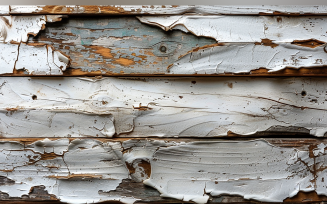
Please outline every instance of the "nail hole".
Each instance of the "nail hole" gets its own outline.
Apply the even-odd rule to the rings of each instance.
[[[32,97],[33,100],[36,100],[37,98],[36,94],[35,96],[34,94]]]
[[[166,52],[167,50],[166,46],[160,46],[159,50],[162,52]]]
[[[307,95],[306,91],[302,91],[301,94],[302,96],[306,96]]]

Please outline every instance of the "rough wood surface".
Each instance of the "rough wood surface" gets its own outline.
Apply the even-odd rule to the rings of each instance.
[[[129,17],[69,18],[55,24],[51,24],[36,37],[28,39],[30,44],[48,44],[59,50],[71,59],[70,69],[63,73],[68,76],[85,75],[102,75],[106,76],[129,75],[206,75],[213,74],[221,76],[231,75],[238,76],[246,75],[261,76],[293,76],[310,75],[327,76],[327,70],[325,34],[327,30],[325,23],[325,17],[294,17],[222,16],[218,17],[208,16],[197,17],[183,16],[161,17],[156,16],[150,17],[138,17],[143,23],[139,22],[135,17]],[[185,25],[195,25],[189,34],[178,30],[166,31],[144,23],[165,25],[169,21],[184,22]],[[233,26],[237,22],[242,22],[240,28]],[[206,37],[197,37],[203,35],[199,32],[205,32]],[[174,28],[182,28],[175,24]],[[250,26],[251,30],[244,29]]]
[[[127,5],[109,5],[105,6],[85,5],[52,5],[38,6],[26,5],[22,6],[18,5],[10,5],[10,14],[65,14],[76,15],[80,14],[83,15],[87,14],[96,15],[138,15],[142,14],[155,15],[167,15],[186,14],[190,15],[195,14],[236,15],[309,15],[326,15],[326,5],[218,5],[214,6],[196,5]]]
[[[270,201],[280,202],[284,200],[289,202],[300,201],[321,201],[326,200],[325,165],[327,141],[314,139],[278,139],[274,138],[254,140],[205,140],[147,139],[112,139],[37,139],[27,138],[25,139],[1,139],[0,144],[0,189],[1,193],[0,200],[16,199],[57,200],[70,203],[80,203],[106,201],[120,201],[124,203],[145,202],[157,202],[168,203],[180,200],[187,202],[206,203],[243,202],[249,199],[257,201]],[[143,184],[154,187],[149,188]],[[241,197],[232,197],[236,195]]]
[[[187,78],[76,78],[69,77],[55,78],[1,77],[0,82],[1,86],[0,105],[0,132],[3,137],[114,137],[218,137],[236,134],[244,136],[277,129],[286,133],[304,133],[316,136],[324,136],[327,130],[326,123],[326,96],[327,83],[325,78],[250,78],[246,77],[232,78],[197,77]]]

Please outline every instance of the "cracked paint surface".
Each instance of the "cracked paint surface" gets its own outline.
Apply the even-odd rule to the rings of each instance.
[[[35,140],[26,144],[16,141],[0,141],[0,175],[4,183],[0,183],[0,191],[12,197],[20,197],[28,193],[35,186],[44,186],[44,190],[64,202],[73,203],[80,203],[116,200],[126,203],[132,203],[138,200],[138,196],[133,197],[109,193],[115,190],[124,179],[131,179],[135,182],[142,182],[158,190],[162,196],[199,203],[206,203],[210,197],[215,197],[226,194],[233,195],[239,195],[245,198],[266,202],[280,202],[289,197],[295,196],[299,191],[308,192],[315,191],[321,195],[326,195],[325,170],[324,160],[326,155],[324,142],[319,143],[315,149],[305,147],[300,150],[295,148],[275,146],[264,140],[236,141],[206,140],[208,141],[137,139],[123,141],[103,139],[99,140],[87,139],[65,139],[51,140],[47,139]]]
[[[115,189],[123,179],[128,178],[128,172],[124,164],[121,160],[120,143],[115,142],[104,143],[94,140],[86,140],[88,139],[70,141],[67,139],[63,139],[52,141],[45,139],[36,142],[26,146],[18,142],[1,142],[0,145],[2,150],[0,156],[0,175],[11,179],[16,182],[9,185],[0,185],[0,191],[7,193],[12,197],[19,197],[28,193],[33,186],[43,185],[48,192],[54,195],[63,202],[74,203],[83,203],[98,202],[104,199],[113,200],[121,200],[128,203],[136,201],[132,197],[128,198],[110,198],[103,196],[98,193],[99,190],[106,192]]]
[[[200,49],[191,52],[175,62],[169,68],[169,73],[174,74],[208,74],[231,73],[244,73],[261,68],[269,69],[269,72],[278,71],[287,67],[297,68],[310,67],[319,67],[327,65],[325,47],[321,45],[315,48],[305,47],[298,48],[300,47],[298,45],[288,44],[276,44],[276,47],[252,44],[243,44],[227,43],[220,46],[218,44],[212,47]]]
[[[48,16],[44,15],[37,15],[35,16],[4,16],[0,17],[0,46],[3,50],[0,53],[0,74],[12,73],[16,70],[24,70],[33,75],[47,75],[51,74],[56,75],[62,75],[62,72],[70,65],[70,59],[59,51],[55,50],[52,46],[43,44],[35,46],[31,45],[26,45],[29,35],[36,36],[39,32],[39,31],[44,29],[46,22],[51,22],[60,21],[62,17],[61,15]]]
[[[293,40],[305,40],[313,38],[317,40],[327,41],[327,37],[326,33],[327,27],[325,23],[326,17],[306,17],[260,16],[186,16],[143,16],[137,17],[141,22],[161,27],[164,30],[178,29],[186,32],[190,32],[197,36],[203,36],[212,38],[219,42],[259,42],[263,39],[269,39],[276,42],[293,42]]]
[[[225,77],[218,80],[214,78],[104,78],[55,78],[26,78],[4,77],[0,79],[1,86],[0,91],[0,112],[1,116],[0,125],[0,130],[3,137],[111,137],[147,137],[151,136],[162,137],[212,137],[227,136],[230,132],[241,135],[249,135],[267,130],[279,126],[283,131],[290,132],[287,128],[304,129],[314,136],[324,136],[327,130],[326,121],[326,90],[327,84],[324,78],[250,78],[246,77],[236,78]]]

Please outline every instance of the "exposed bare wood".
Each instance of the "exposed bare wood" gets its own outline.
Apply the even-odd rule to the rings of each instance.
[[[115,5],[100,6],[90,5],[48,5],[42,6],[26,5],[22,6],[16,5],[11,5],[10,14],[65,14],[76,15],[80,14],[85,15],[85,14],[100,15],[134,15],[138,14],[157,15],[196,14],[200,14],[204,15],[208,14],[215,15],[288,15],[326,15],[326,5],[215,5],[217,6],[186,5]]]
[[[34,138],[27,144],[18,140],[1,139],[0,144],[2,150],[0,156],[0,182],[1,200],[23,198],[43,200],[59,200],[70,203],[81,203],[114,200],[126,203],[133,203],[137,201],[170,203],[175,201],[161,197],[173,198],[189,202],[203,203],[244,202],[246,198],[258,201],[284,201],[292,202],[297,201],[304,202],[307,197],[314,201],[322,201],[326,199],[324,175],[325,175],[326,140],[306,139],[297,139],[237,140],[233,141],[215,140],[189,140],[163,139],[111,140],[77,139],[39,140]],[[55,154],[57,157],[47,158],[43,155]],[[144,184],[154,187],[154,189],[147,188]],[[236,194],[242,197],[231,197]]]
[[[134,17],[71,18],[62,22],[47,26],[46,30],[35,38],[30,38],[28,42],[32,44],[39,43],[52,44],[56,50],[60,50],[71,58],[71,69],[66,71],[65,76],[92,76],[101,75],[108,76],[131,75],[176,75],[180,76],[193,75],[208,75],[212,74],[223,76],[251,75],[258,76],[286,76],[317,75],[326,76],[326,43],[316,39],[325,37],[321,31],[309,30],[306,41],[295,35],[288,38],[287,42],[278,42],[265,38],[261,39],[258,33],[256,42],[254,35],[252,39],[245,39],[253,42],[236,42],[240,39],[230,39],[232,43],[218,43],[214,40],[207,37],[198,37],[192,34],[174,30],[167,32],[155,27],[138,22]],[[264,24],[259,19],[274,22],[271,26],[276,27],[276,31],[269,31],[273,37],[281,31],[277,24],[281,24],[286,33],[296,33],[297,28],[301,30],[302,28],[292,26],[296,20],[299,25],[306,22],[310,22],[310,17],[283,17],[283,23],[276,17],[250,17],[254,22],[256,18],[263,29]],[[249,36],[246,29],[235,31],[236,35]],[[218,32],[229,33],[228,28],[223,28]],[[220,18],[236,18],[240,20],[238,16],[229,16]],[[322,27],[326,25],[323,20],[318,19]],[[24,73],[15,73],[15,75],[24,75]],[[223,26],[228,24],[218,24]]]
[[[310,134],[316,136],[324,136],[327,130],[326,123],[326,94],[327,84],[325,78],[218,78],[111,78],[28,78],[4,77],[0,79],[1,89],[0,101],[1,127],[0,131],[3,137],[81,137],[85,136],[96,137],[148,137],[152,136],[163,137],[213,137],[233,135],[250,135],[258,132],[273,131],[277,127],[288,134],[296,132]]]

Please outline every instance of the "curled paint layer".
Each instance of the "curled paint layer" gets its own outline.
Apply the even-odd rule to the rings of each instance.
[[[312,38],[327,42],[327,37],[323,34],[327,31],[327,27],[325,23],[327,17],[294,17],[262,16],[191,16],[186,15],[182,16],[142,16],[137,18],[142,22],[153,25],[158,26],[165,30],[179,29],[183,31],[188,31],[198,36],[204,36],[216,39],[219,42],[259,42],[263,39],[269,39],[278,42],[293,42],[293,40],[306,40]]]
[[[0,191],[8,194],[12,197],[20,197],[28,192],[34,186],[42,185],[47,192],[64,202],[73,203],[83,203],[116,200],[132,204],[138,197],[111,196],[109,192],[114,191],[123,180],[131,178],[137,182],[142,182],[157,189],[161,194],[161,196],[174,198],[185,201],[192,201],[198,203],[206,203],[210,196],[219,196],[225,194],[242,196],[246,199],[252,199],[265,202],[280,202],[289,197],[293,197],[300,191],[308,192],[315,191],[319,194],[325,194],[325,185],[326,158],[325,143],[320,143],[314,150],[305,147],[301,150],[287,147],[277,147],[263,140],[241,141],[234,141],[208,140],[204,141],[168,140],[148,140],[136,139],[118,142],[109,140],[76,139],[72,140],[64,139],[55,140],[43,139],[24,146],[22,143],[11,141],[0,141],[0,176],[6,178],[8,185],[0,185]],[[136,163],[140,168],[133,172],[127,167]],[[143,177],[142,173],[148,175]]]
[[[0,17],[0,48],[2,48],[0,52],[0,74],[13,73],[14,69],[18,70],[22,69],[26,70],[29,74],[38,75],[62,75],[64,70],[70,65],[70,59],[59,51],[55,50],[51,45],[40,45],[34,46],[25,44],[27,43],[29,35],[36,36],[40,30],[44,29],[46,22],[51,22],[60,21],[63,16],[61,15],[50,16],[42,15],[38,15],[34,16],[4,16]]]
[[[0,17],[0,42],[6,43],[11,42],[17,42],[15,43],[23,42],[27,42],[29,34],[30,35],[36,36],[39,32],[40,30],[45,28],[46,20],[46,16],[44,15],[36,15],[34,16],[4,16]]]
[[[281,202],[288,197],[292,197],[300,191],[306,192],[315,190],[313,181],[314,175],[311,174],[310,169],[313,165],[313,160],[307,151],[300,151],[290,148],[282,148],[273,146],[266,142],[261,140],[246,142],[199,142],[179,144],[170,147],[158,148],[155,152],[151,154],[151,177],[143,182],[146,184],[155,188],[165,197],[170,197],[185,201],[192,201],[198,203],[205,203],[210,199],[208,195],[217,196],[225,194],[236,195],[240,195],[247,199],[252,199],[267,202]]]
[[[19,47],[19,53],[18,58],[15,65],[16,70],[22,69],[26,70],[29,74],[36,75],[62,75],[65,70],[69,67],[70,62],[69,58],[53,48],[53,47],[48,45],[42,46],[29,46],[25,44],[21,43]]]
[[[37,141],[25,147],[23,144],[16,142],[0,142],[1,149],[0,154],[0,175],[11,179],[15,182],[10,185],[0,185],[0,191],[7,193],[12,197],[20,197],[25,194],[28,194],[30,190],[33,186],[43,185],[47,192],[54,195],[63,202],[74,203],[88,203],[99,202],[105,200],[119,200],[126,203],[132,203],[137,200],[132,197],[110,197],[99,194],[99,191],[107,192],[115,189],[123,179],[130,178],[124,163],[121,159],[122,155],[120,151],[120,143],[114,142],[103,143],[95,140],[74,140],[69,142],[67,139],[53,140],[46,139],[42,141]]]
[[[241,135],[248,135],[265,131],[277,126],[282,127],[284,132],[297,132],[298,128],[305,129],[313,135],[318,136],[324,136],[327,130],[325,114],[327,110],[326,95],[327,84],[324,78],[251,78],[246,77],[236,78],[222,78],[218,81],[214,78],[146,78],[142,79],[126,78],[104,78],[100,80],[84,80],[76,78],[62,78],[54,80],[47,78],[26,78],[4,77],[0,79],[1,88],[0,103],[0,132],[3,137],[81,137],[85,136],[106,137],[111,137],[115,135],[121,137],[148,137],[152,136],[163,137],[214,137],[227,136],[229,132]]]
[[[261,68],[267,69],[271,72],[278,71],[287,67],[297,68],[310,67],[317,67],[326,66],[327,64],[325,48],[322,46],[318,46],[314,48],[306,47],[299,47],[298,45],[281,43],[283,44],[275,44],[270,46],[251,44],[232,43],[234,44],[225,43],[222,45],[217,44],[210,47],[208,47],[197,49],[182,57],[170,66],[169,71],[172,74],[209,74],[232,73],[236,73],[249,72]]]

